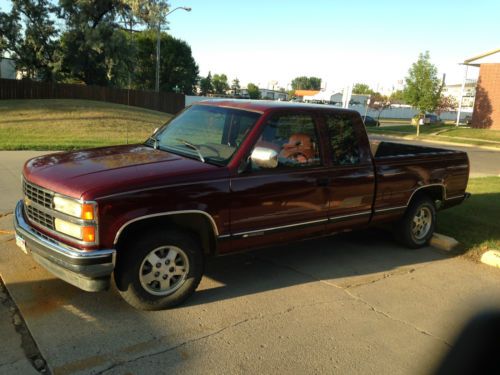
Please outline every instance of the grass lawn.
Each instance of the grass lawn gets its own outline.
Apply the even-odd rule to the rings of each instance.
[[[0,100],[0,150],[63,150],[121,144],[142,142],[151,134],[153,130],[167,121],[172,115],[140,108],[97,101],[49,99],[45,100]]]
[[[472,197],[457,206],[439,212],[436,231],[456,238],[462,245],[460,251],[464,252],[465,256],[478,260],[484,251],[490,249],[495,249],[500,250],[500,177],[487,177],[483,178],[477,178],[469,180],[467,191],[472,193]]]

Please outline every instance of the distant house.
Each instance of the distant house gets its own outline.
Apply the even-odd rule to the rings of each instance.
[[[259,88],[260,93],[261,95],[261,99],[274,100],[280,100],[284,101],[288,100],[288,95],[286,92]],[[241,89],[239,95],[242,98],[249,98],[248,91],[247,89]]]
[[[13,59],[7,58],[0,58],[0,78],[12,79],[16,79],[16,75],[17,75],[15,64]]]
[[[477,83],[472,119],[472,127],[479,128],[484,128],[500,130],[500,49],[498,49],[467,59],[462,63],[467,67],[472,66],[479,67],[479,77]]]
[[[464,89],[462,100],[462,108],[473,108],[474,102],[476,91],[476,87],[477,81],[475,80],[466,82]],[[454,98],[458,103],[460,99],[462,91],[462,84],[448,84],[443,89],[443,94]]]

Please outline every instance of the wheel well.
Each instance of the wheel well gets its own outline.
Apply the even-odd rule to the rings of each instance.
[[[413,194],[408,203],[408,207],[416,198],[423,196],[427,196],[433,200],[435,202],[444,200],[445,194],[444,186],[442,185],[433,185],[431,186],[426,186],[419,189]]]
[[[172,215],[160,216],[136,221],[126,226],[120,234],[116,242],[116,247],[119,248],[121,244],[126,242],[147,231],[152,230],[157,230],[177,228],[190,234],[197,237],[206,255],[215,253],[216,247],[216,236],[212,224],[208,218],[201,214],[193,213],[185,213]]]

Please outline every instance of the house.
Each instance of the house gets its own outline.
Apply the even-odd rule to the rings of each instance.
[[[468,59],[462,63],[467,67],[479,67],[479,76],[476,88],[476,93],[473,110],[471,126],[475,128],[482,128],[500,130],[500,49],[496,49]]]
[[[15,64],[13,59],[0,57],[0,78],[11,79],[16,79],[16,75],[17,75]]]

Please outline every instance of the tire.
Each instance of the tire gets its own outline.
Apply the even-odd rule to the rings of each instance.
[[[176,306],[182,303],[195,291],[202,277],[204,268],[203,250],[196,239],[184,232],[172,231],[163,232],[160,230],[148,232],[132,240],[120,249],[117,255],[117,264],[114,274],[115,283],[123,299],[135,308],[143,310],[160,310]]]
[[[436,210],[434,202],[427,195],[422,195],[422,196],[415,198],[411,203],[401,220],[397,222],[394,228],[394,234],[398,242],[412,249],[416,249],[428,245],[429,242],[435,230],[436,218]]]

